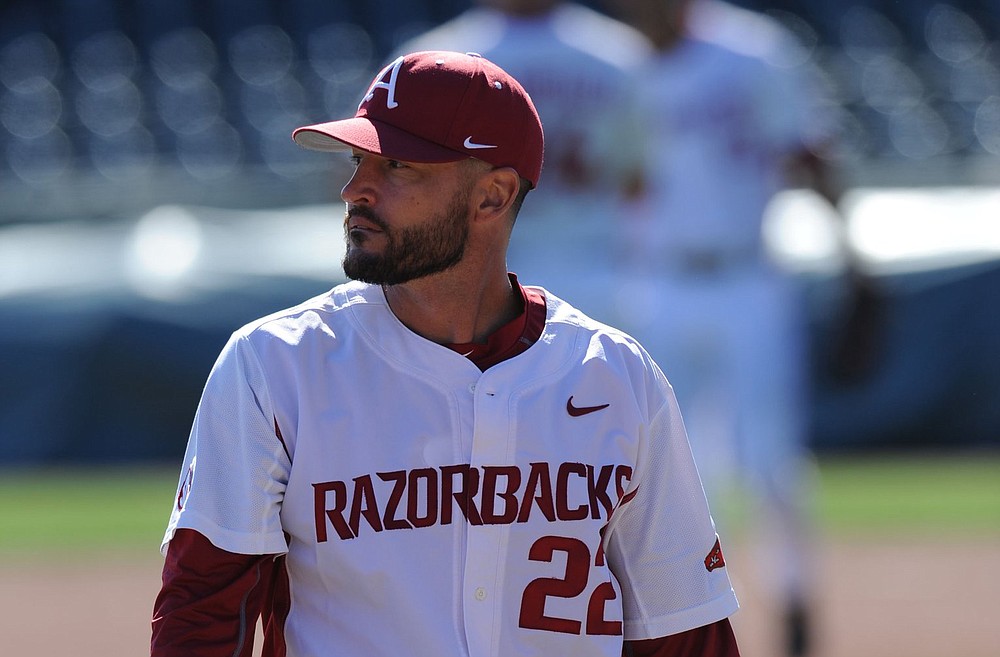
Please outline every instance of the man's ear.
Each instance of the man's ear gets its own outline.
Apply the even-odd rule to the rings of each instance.
[[[488,172],[481,180],[482,187],[477,210],[477,217],[489,220],[507,216],[511,210],[519,192],[520,178],[517,172],[511,167],[497,167]]]

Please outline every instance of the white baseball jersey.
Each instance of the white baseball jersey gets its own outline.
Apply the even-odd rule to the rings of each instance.
[[[547,320],[539,341],[523,353],[482,372],[467,359],[406,329],[391,312],[380,287],[350,282],[298,306],[258,320],[235,332],[210,374],[193,426],[178,497],[162,547],[180,527],[197,530],[225,551],[247,554],[285,553],[291,604],[284,631],[289,657],[337,654],[369,657],[412,654],[469,656],[556,655],[620,657],[623,640],[663,636],[708,624],[733,614],[738,605],[717,546],[717,538],[671,388],[644,350],[627,335],[595,322],[547,292]]]
[[[603,14],[573,3],[560,3],[547,13],[529,17],[514,16],[486,7],[475,7],[406,43],[399,52],[429,49],[476,51],[502,67],[522,83],[537,108],[545,132],[545,156],[540,186],[527,199],[517,221],[531,230],[513,232],[509,254],[510,268],[523,278],[557,290],[594,317],[606,316],[610,296],[604,274],[613,268],[613,251],[608,248],[627,188],[640,178],[646,166],[641,118],[637,114],[634,72],[652,52],[651,45],[638,31]]]

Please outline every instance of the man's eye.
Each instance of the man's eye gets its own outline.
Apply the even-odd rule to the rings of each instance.
[[[407,164],[399,160],[387,159],[385,161],[385,166],[390,169],[400,169],[407,168]],[[351,155],[348,159],[352,166],[356,168],[361,164],[362,156],[358,155]]]

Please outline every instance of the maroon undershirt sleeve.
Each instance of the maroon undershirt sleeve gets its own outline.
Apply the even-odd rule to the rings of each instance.
[[[625,641],[622,653],[623,657],[739,657],[740,653],[730,621],[726,618],[712,624],[677,634],[655,639],[635,641]]]
[[[233,554],[216,547],[199,532],[180,528],[169,543],[162,574],[162,587],[155,601],[152,622],[151,657],[250,657],[257,619],[264,612],[266,624],[271,616],[273,592],[279,569],[283,570],[283,559],[274,555],[249,555]]]

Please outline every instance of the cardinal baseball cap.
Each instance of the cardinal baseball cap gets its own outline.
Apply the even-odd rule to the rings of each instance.
[[[537,187],[543,160],[543,132],[538,114],[529,96],[515,79],[498,66],[477,54],[442,51],[423,51],[400,56],[377,74],[352,118],[300,127],[292,133],[293,140],[304,148],[323,151],[345,151],[355,148],[398,160],[425,163],[444,163],[475,157],[497,166],[511,167]]]

